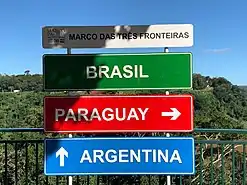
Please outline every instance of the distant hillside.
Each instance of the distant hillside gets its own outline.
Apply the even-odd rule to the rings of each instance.
[[[26,91],[34,91],[39,92],[43,91],[43,76],[39,74],[35,74],[31,75],[30,74],[14,75],[1,75],[0,73],[0,92],[12,92],[15,90],[19,90],[23,92]],[[222,77],[216,78],[212,78],[208,76],[203,76],[199,74],[193,74],[193,90],[207,90],[211,89],[216,86],[224,84],[227,84],[233,86],[235,85],[233,84],[226,79]],[[247,86],[237,86],[241,89],[247,89]]]
[[[187,91],[169,91],[172,93],[189,93],[195,96],[195,100],[194,104],[195,108],[195,123],[196,127],[205,128],[247,128],[247,95],[246,91],[232,84],[224,78],[215,78],[205,77],[199,74],[193,74],[193,90]],[[21,93],[0,93],[0,103],[1,107],[0,114],[0,127],[42,127],[43,123],[42,122],[43,118],[42,113],[43,96],[51,94],[42,92],[43,87],[42,76],[40,75],[17,75],[15,76],[0,76],[0,92],[12,92],[17,89],[18,90],[25,91]],[[165,91],[131,91],[127,92],[113,91],[106,93],[117,94],[142,94],[165,93]],[[17,126],[15,119],[18,119],[19,124]],[[29,93],[24,93],[24,92],[33,91]],[[34,112],[31,116],[31,112]],[[55,93],[54,95],[59,94]]]
[[[36,74],[32,75],[10,75],[12,76],[6,75],[0,75],[0,91],[5,92],[12,92],[13,90],[30,91],[42,91],[43,87],[42,75]]]
[[[194,123],[196,128],[213,128],[218,129],[222,128],[229,129],[237,128],[238,129],[247,128],[247,95],[246,91],[239,87],[232,84],[227,80],[223,78],[213,78],[201,76],[200,74],[193,74],[193,90],[170,91],[171,94],[180,93],[192,94],[194,97],[194,104],[195,110]],[[16,76],[0,76],[0,127],[5,128],[24,127],[39,128],[43,128],[43,97],[51,95],[56,96],[67,95],[63,92],[59,93],[54,93],[42,92],[42,75],[18,75]],[[211,160],[219,161],[219,155],[223,145],[214,146],[215,148],[213,154],[207,145],[201,145],[203,153],[196,151],[196,160],[203,156],[203,163],[204,173],[203,178],[206,182],[210,182],[211,174],[209,171],[213,169],[215,179],[221,179],[221,162],[211,162]],[[25,133],[5,133],[1,132],[0,137],[3,139],[13,140],[40,139],[46,137],[66,137],[62,134]],[[213,140],[246,140],[247,138],[245,135],[230,134],[193,133],[195,140],[204,140],[209,138]],[[17,160],[15,160],[15,153],[10,151],[10,145],[8,145],[8,169],[12,169],[9,173],[10,184],[14,184],[15,175],[13,166]],[[225,168],[225,182],[231,182],[231,175],[232,156],[228,154],[224,158],[224,165],[230,168]],[[36,177],[36,172],[32,167],[38,162],[34,157],[34,149],[28,151],[28,157],[29,171],[35,172],[35,174],[31,174],[29,178]],[[146,94],[165,93],[165,91],[146,91],[112,91],[106,93],[117,94]],[[245,165],[241,158],[242,154],[236,152],[235,159],[236,162],[235,169],[236,174],[242,174],[243,170],[242,166]],[[18,166],[23,166],[25,159],[26,153],[24,145],[14,145],[19,146],[18,155]],[[25,184],[25,172],[19,168],[18,170],[20,184]],[[36,150],[39,157],[38,161],[42,161],[44,157],[43,154],[43,149]],[[6,164],[5,160],[0,160],[0,164],[3,168],[0,174],[2,177],[5,173],[4,168]],[[123,177],[124,184],[130,184],[128,175]],[[194,179],[193,184],[199,184],[199,174]],[[0,149],[0,154],[3,154],[7,151],[3,145]],[[239,183],[235,184],[242,184],[242,177],[238,177]],[[187,177],[183,177],[183,184],[186,184]],[[201,166],[197,166],[195,171],[200,171]],[[39,170],[39,175],[43,174],[43,170]],[[51,184],[57,184],[54,178]],[[88,92],[82,92],[80,93],[88,94]],[[226,147],[230,150],[230,145]],[[36,184],[33,180],[31,184]],[[20,89],[22,92],[15,91]],[[227,154],[226,150],[223,151]],[[184,135],[178,134],[175,135]]]
[[[238,86],[242,89],[247,90],[247,86]]]

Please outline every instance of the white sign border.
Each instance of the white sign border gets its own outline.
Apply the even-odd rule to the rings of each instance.
[[[132,53],[126,54],[122,53],[116,54],[96,54],[94,55],[101,56],[109,56],[128,55],[179,55],[183,54],[186,55],[190,55],[190,86],[188,87],[184,87],[166,88],[117,88],[91,89],[46,89],[45,86],[44,64],[44,57],[47,56],[63,56],[67,57],[74,56],[84,56],[89,54],[69,54],[71,55],[63,54],[44,54],[43,57],[42,66],[43,64],[43,72],[42,70],[43,78],[43,87],[44,91],[50,92],[63,91],[88,91],[92,90],[99,91],[110,91],[115,90],[119,91],[124,90],[122,91],[131,90],[191,90],[193,87],[193,59],[192,55],[193,56],[191,52],[183,52],[179,53],[179,52],[174,53],[168,52],[170,53]]]
[[[194,45],[194,25],[190,23],[170,24],[172,23],[168,24],[164,24],[142,25],[108,25],[102,26],[104,25],[98,26],[89,25],[87,26],[43,26],[42,29],[42,47],[45,49],[60,49],[69,48],[74,49],[72,48],[79,49],[95,49],[99,48],[103,49],[105,48],[109,49],[124,48],[150,48],[171,47],[175,48],[180,47],[193,47]],[[171,30],[176,31],[176,29],[189,29],[189,32],[191,36],[191,38],[186,41],[188,43],[181,43],[171,44],[172,42],[168,41],[164,41],[164,44],[152,44],[156,41],[150,41],[153,42],[150,46],[150,42],[149,44],[143,44],[143,43],[139,45],[133,46],[127,44],[125,47],[123,46],[126,41],[125,39],[119,42],[123,42],[121,47],[121,43],[116,44],[118,43],[113,44],[113,46],[108,46],[102,47],[100,44],[98,47],[96,43],[95,46],[88,47],[84,44],[84,45],[78,43],[84,43],[83,42],[84,41],[74,41],[78,44],[65,44],[67,40],[65,40],[65,43],[61,45],[53,45],[48,43],[48,36],[44,34],[47,33],[48,28],[49,29],[57,29],[66,30],[70,33],[75,33],[75,30],[77,30],[77,34],[80,34],[85,33],[86,30],[82,30],[84,29],[92,27],[101,31],[100,29],[114,27],[115,29],[122,26],[123,27],[142,27],[146,28],[153,29],[154,33],[162,32],[162,29],[171,31]],[[96,42],[101,42],[101,40],[97,40]],[[177,40],[172,39],[174,40],[173,42],[177,42]],[[108,41],[112,42],[109,40],[105,42],[106,45]],[[158,29],[160,31],[154,31],[154,30]],[[93,32],[87,31],[87,33],[91,33]],[[141,42],[146,39],[143,39],[139,42]],[[157,40],[163,42],[161,41],[163,40],[159,39]],[[84,42],[91,42],[87,40]],[[133,42],[133,39],[130,40]],[[118,45],[119,46],[114,46],[114,45]],[[114,41],[116,42],[115,38]]]
[[[193,137],[111,137],[107,138],[107,137],[102,138],[100,137],[91,137],[89,138],[59,138],[51,139],[45,138],[44,141],[44,153],[45,151],[44,158],[44,174],[48,176],[67,176],[86,175],[134,175],[173,175],[175,174],[173,173],[156,173],[158,172],[152,173],[144,173],[146,172],[140,173],[135,173],[131,172],[127,173],[47,173],[47,168],[46,161],[47,157],[46,146],[48,140],[56,140],[54,141],[69,140],[71,141],[76,140],[136,140],[134,139],[141,140],[147,139],[150,140],[191,140],[192,142],[192,148],[194,149],[195,145],[195,141]],[[194,175],[195,173],[195,150],[193,150],[192,149],[193,171],[190,173],[176,173],[175,175]]]
[[[92,133],[125,133],[123,132],[130,133],[137,133],[135,132],[148,133],[156,132],[158,133],[162,132],[177,133],[186,133],[193,132],[194,130],[194,100],[193,96],[188,94],[189,95],[136,95],[130,96],[132,95],[121,95],[111,96],[113,95],[105,96],[48,96],[44,97],[43,110],[43,115],[44,121],[43,119],[44,127],[44,132],[47,133],[87,133],[85,134]],[[62,98],[61,99],[67,98],[65,99],[70,99],[79,98],[77,97],[90,98],[114,98],[119,97],[142,98],[146,97],[151,98],[190,98],[191,110],[191,126],[189,130],[135,130],[137,131],[129,130],[121,130],[121,132],[118,130],[98,130],[78,131],[52,131],[46,130],[45,124],[46,125],[47,125],[46,120],[45,107],[46,109],[45,103],[45,99],[49,99],[50,98],[54,99],[54,98],[58,99]]]

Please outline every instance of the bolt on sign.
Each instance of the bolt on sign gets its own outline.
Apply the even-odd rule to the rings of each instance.
[[[49,54],[43,56],[43,65],[44,89],[48,91],[59,90],[65,91],[68,90],[131,90],[158,89],[192,89],[192,53],[148,53],[146,54],[83,54],[85,55],[77,54],[68,55],[64,54]]]
[[[110,133],[131,132],[189,132],[193,131],[193,96],[189,95],[143,95],[141,96],[92,96],[70,97],[53,97],[49,96],[44,98],[44,128],[45,132],[70,133],[101,133],[106,132]]]
[[[47,26],[42,28],[42,42],[43,48],[134,48],[149,47],[147,48],[156,47],[189,47],[193,46],[193,24],[158,24],[156,25],[126,25],[104,26]]]

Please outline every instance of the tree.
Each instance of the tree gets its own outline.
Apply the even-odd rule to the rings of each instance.
[[[30,71],[31,70],[27,70],[23,73],[26,75],[29,75]]]
[[[201,90],[206,88],[208,84],[207,81],[207,79],[201,75],[199,74],[194,74],[193,77],[193,88],[196,90]]]
[[[195,112],[194,123],[197,128],[227,128],[232,129],[237,128],[239,129],[247,127],[247,92],[223,78],[216,78],[204,77],[199,74],[193,75],[193,85],[195,90],[170,91],[171,94],[192,94],[194,97],[194,104]],[[55,96],[68,95],[65,93],[43,92],[42,75],[37,74],[33,75],[0,75],[0,89],[5,92],[0,93],[0,126],[3,128],[30,127],[34,128],[43,127],[43,100],[45,96]],[[36,162],[36,144],[25,144],[25,140],[32,139],[43,139],[45,136],[41,133],[0,133],[1,139],[16,140],[24,140],[22,143],[9,145],[7,155],[8,175],[8,182],[12,185],[15,181],[15,155],[14,148],[17,147],[18,163],[18,178],[20,184],[24,184],[28,181],[29,184],[35,184],[36,169],[34,169]],[[210,182],[210,169],[214,169],[214,178],[216,179],[221,176],[220,172],[222,155],[221,154],[222,147],[218,145],[213,146],[213,164],[211,167],[211,148],[205,144],[196,146],[196,157],[197,165],[202,157],[203,170],[203,174],[202,178],[205,183]],[[111,184],[131,184],[138,183],[147,184],[151,182],[156,185],[159,181],[159,177],[154,177],[150,178],[146,176],[112,176],[108,182]],[[224,134],[194,133],[194,136],[198,141],[211,139],[216,140],[231,140],[236,139],[247,140],[246,136],[242,136],[234,134]],[[224,153],[224,163],[228,168],[225,169],[225,174],[226,184],[231,183],[231,171],[229,167],[232,165],[232,146],[226,145],[223,147]],[[243,163],[241,160],[240,152],[236,150],[236,172],[237,180],[236,184],[241,184],[243,179],[241,175]],[[104,92],[107,94],[113,93],[120,94],[164,94],[165,91],[147,91],[120,91]],[[5,150],[4,145],[0,145],[0,175],[0,180],[5,178],[5,159],[4,161]],[[190,179],[185,177],[182,180],[184,185],[190,184],[190,180],[194,184],[199,184],[200,176],[197,174]],[[42,164],[43,156],[43,151],[41,147],[38,151],[38,159],[39,163],[38,176],[43,174]],[[28,155],[28,163],[27,167],[29,172],[27,181],[25,178],[25,170],[23,170],[26,160],[25,155],[27,151]],[[63,184],[65,178],[61,177],[58,183],[54,177],[51,181],[51,184]],[[23,89],[22,93],[11,93],[11,89]],[[91,184],[96,183],[96,177],[92,177],[89,181]],[[62,135],[50,134],[46,137],[63,137]],[[205,91],[207,84],[214,88]],[[44,176],[40,180],[40,184],[44,184],[43,182]],[[160,182],[164,181],[165,177],[160,177]],[[107,182],[103,177],[99,177],[103,181]],[[200,169],[200,165],[198,165],[196,170]],[[80,177],[80,179],[85,179],[85,177]],[[85,95],[89,93],[83,92]]]

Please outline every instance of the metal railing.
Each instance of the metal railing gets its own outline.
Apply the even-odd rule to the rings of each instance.
[[[191,184],[200,185],[209,184],[213,185],[224,184],[247,185],[247,179],[246,163],[247,143],[247,130],[225,129],[197,129],[191,134],[195,137],[196,143],[195,149],[196,153],[196,174],[192,176],[172,176],[172,184],[187,185]],[[0,185],[66,185],[67,183],[68,177],[48,177],[43,174],[43,153],[44,149],[42,136],[44,137],[42,128],[37,128],[33,129],[29,128],[17,128],[12,129],[0,129]],[[73,177],[73,185],[85,184],[86,185],[101,185],[105,184],[112,185],[124,184],[128,185],[135,184],[151,185],[166,184],[166,176],[124,176],[77,176]],[[17,133],[22,135],[24,139],[20,140],[15,136]],[[24,136],[31,133],[28,138],[42,138],[40,139],[26,139]],[[224,140],[221,136],[223,135],[228,140]]]

